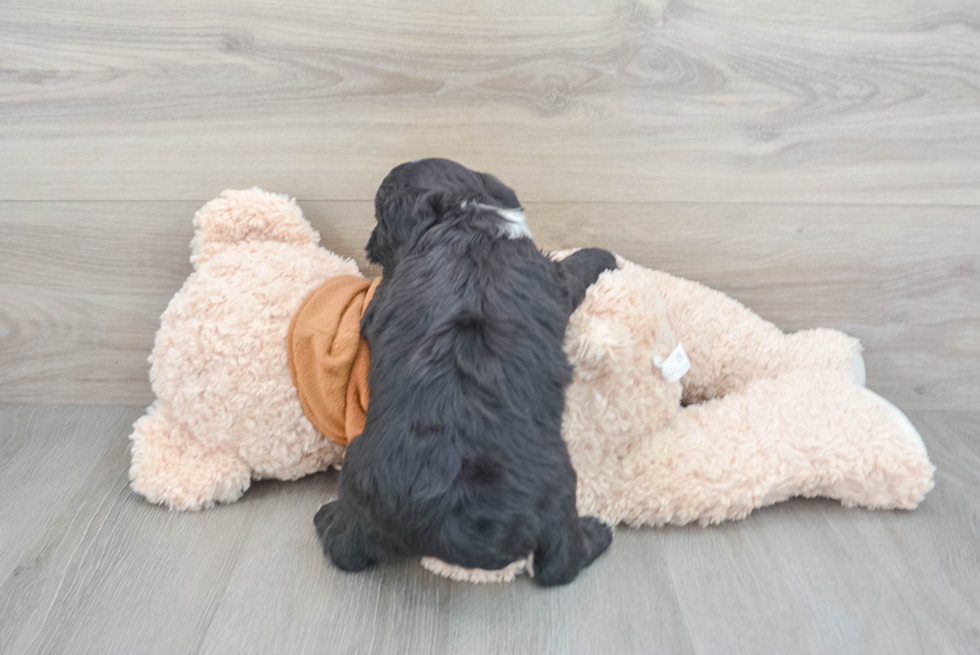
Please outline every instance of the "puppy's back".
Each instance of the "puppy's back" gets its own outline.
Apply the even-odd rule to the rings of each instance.
[[[445,557],[469,567],[498,568],[528,553],[550,504],[574,499],[575,478],[560,433],[565,388],[571,380],[571,368],[561,348],[567,316],[553,266],[528,239],[497,238],[491,233],[457,226],[446,229],[426,248],[401,260],[392,276],[384,280],[373,303],[379,303],[365,331],[373,353],[369,381],[372,395],[364,433],[353,442],[347,456],[352,470],[351,489],[365,501],[375,519],[405,540],[407,549]]]

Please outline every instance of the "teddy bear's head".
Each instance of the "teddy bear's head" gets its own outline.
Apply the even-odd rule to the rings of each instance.
[[[663,300],[635,269],[635,264],[618,257],[619,270],[605,272],[588,291],[585,299],[570,319],[566,334],[565,349],[575,369],[573,382],[569,389],[564,432],[571,448],[575,439],[583,438],[595,445],[594,437],[586,427],[600,424],[608,437],[613,440],[619,433],[627,444],[638,420],[653,434],[675,416],[679,408],[682,389],[680,382],[668,383],[655,362],[668,356],[678,344],[668,321]],[[616,443],[600,445],[615,453]]]

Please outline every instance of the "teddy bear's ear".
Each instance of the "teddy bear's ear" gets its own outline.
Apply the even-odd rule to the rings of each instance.
[[[572,363],[576,365],[576,376],[587,370],[603,368],[617,371],[617,375],[624,375],[625,368],[634,367],[646,374],[652,367],[653,358],[658,355],[665,356],[675,348],[677,343],[667,318],[664,303],[644,269],[618,257],[619,270],[606,272],[588,289],[584,300],[570,318],[566,332],[565,349]]]
[[[319,235],[305,218],[294,200],[290,200],[288,196],[266,192],[256,187],[248,190],[226,190],[221,196],[205,205],[194,217],[195,235],[191,244],[192,250],[191,261],[196,266],[233,244],[251,241],[275,241],[298,244],[318,244]]]
[[[633,342],[632,335],[627,327],[591,313],[587,310],[574,313],[568,324],[564,346],[565,351],[579,378],[588,379],[599,375],[608,369],[622,364],[631,355]]]

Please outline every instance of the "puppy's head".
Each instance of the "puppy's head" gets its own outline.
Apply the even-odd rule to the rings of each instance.
[[[413,247],[422,235],[432,228],[447,221],[459,219],[487,222],[503,236],[510,238],[530,237],[530,233],[525,224],[523,211],[514,191],[492,175],[471,170],[455,162],[446,159],[432,158],[405,163],[394,168],[383,181],[376,195],[375,204],[377,225],[372,233],[366,248],[368,259],[388,269],[393,268],[407,248]]]

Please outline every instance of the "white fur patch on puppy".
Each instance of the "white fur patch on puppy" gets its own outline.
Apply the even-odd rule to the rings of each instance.
[[[532,234],[526,223],[526,218],[522,209],[509,209],[493,208],[506,222],[502,227],[501,236],[505,236],[510,239],[531,238]]]
[[[526,223],[526,217],[522,209],[517,208],[506,209],[478,203],[474,203],[479,208],[493,211],[503,218],[505,222],[501,225],[500,236],[510,239],[531,238],[532,234]],[[461,206],[465,208],[469,201],[464,201]]]

